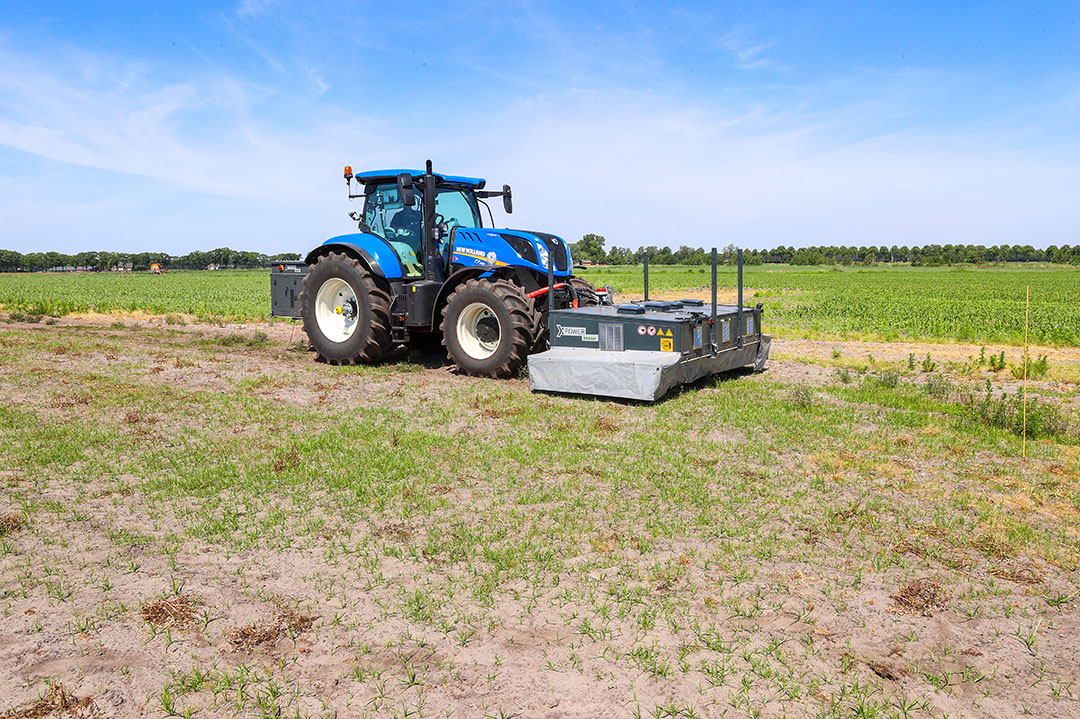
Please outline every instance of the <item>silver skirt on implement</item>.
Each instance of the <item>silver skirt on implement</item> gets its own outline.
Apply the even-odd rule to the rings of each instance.
[[[716,353],[688,358],[673,352],[630,350],[615,352],[584,348],[557,347],[528,357],[529,386],[532,390],[650,401],[659,399],[676,386],[693,382],[706,376],[749,366],[759,371],[764,368],[771,345],[771,336],[760,334],[760,340]]]

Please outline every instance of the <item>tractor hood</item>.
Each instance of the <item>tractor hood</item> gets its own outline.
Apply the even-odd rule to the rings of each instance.
[[[526,230],[482,228],[458,228],[454,230],[451,257],[451,263],[465,265],[525,266],[546,274],[550,257],[556,276],[567,276],[572,273],[573,265],[568,244],[561,238],[552,234]]]

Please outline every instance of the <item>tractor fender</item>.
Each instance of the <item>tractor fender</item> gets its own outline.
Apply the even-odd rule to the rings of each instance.
[[[354,233],[330,238],[310,252],[305,258],[305,263],[312,266],[320,257],[335,252],[341,252],[360,261],[373,275],[387,279],[402,279],[403,269],[396,253],[386,241],[375,235],[368,233]]]
[[[458,286],[471,279],[487,275],[496,276],[510,274],[514,268],[505,266],[498,267],[494,265],[475,265],[462,268],[451,274],[439,290],[433,308],[431,321],[433,329],[438,328],[441,321],[441,314],[448,297]]]

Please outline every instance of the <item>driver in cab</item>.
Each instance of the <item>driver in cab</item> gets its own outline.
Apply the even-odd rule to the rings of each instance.
[[[397,232],[398,236],[407,240],[414,249],[419,249],[422,236],[422,226],[423,222],[422,213],[412,206],[405,206],[395,214],[390,223],[390,227]]]

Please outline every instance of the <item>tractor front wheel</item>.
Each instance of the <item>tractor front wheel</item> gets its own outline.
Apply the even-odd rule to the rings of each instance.
[[[475,279],[467,281],[451,293],[444,309],[441,329],[449,357],[467,375],[498,378],[509,378],[517,376],[525,362],[532,342],[532,329],[534,322],[527,297],[520,286],[508,281],[499,279]]]
[[[570,277],[567,283],[575,290],[579,303],[581,307],[598,305],[599,303],[596,293],[596,289],[594,285],[585,279],[578,277]]]
[[[550,346],[547,328],[546,309],[546,296],[543,296],[536,301],[536,306],[545,308],[543,314],[537,313],[537,323],[534,328],[532,349],[533,353],[545,352]],[[583,278],[572,276],[565,282],[574,289],[579,307],[597,306],[599,302],[595,286]]]
[[[390,298],[358,260],[341,253],[332,253],[319,258],[303,281],[303,288],[299,297],[304,330],[319,359],[336,365],[377,363],[392,346],[390,331]]]

